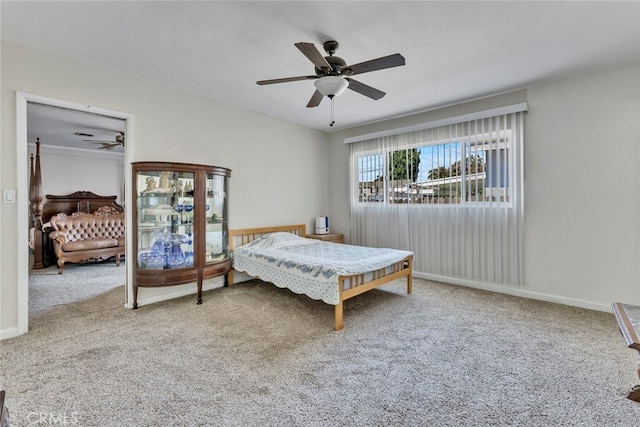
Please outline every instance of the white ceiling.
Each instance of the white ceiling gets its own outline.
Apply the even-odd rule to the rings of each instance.
[[[36,103],[27,103],[27,142],[34,143],[38,137],[43,146],[48,145],[84,150],[105,150],[109,152],[124,155],[124,150],[122,146],[109,146],[111,141],[115,142],[115,137],[121,132],[125,131],[126,122],[122,119],[73,110],[59,108]]]
[[[542,2],[374,1],[222,2],[218,1],[24,2],[1,1],[0,6],[2,39],[219,101],[317,129],[329,132],[523,87],[543,81],[640,61],[640,2]],[[313,65],[293,44],[301,41],[314,43],[322,53],[322,41],[335,39],[341,44],[336,54],[352,64],[399,52],[406,58],[406,66],[357,75],[357,80],[388,93],[377,102],[350,90],[335,99],[335,126],[330,128],[330,104],[326,98],[317,108],[305,108],[315,89],[311,80],[263,86],[256,85],[257,80],[315,74]]]

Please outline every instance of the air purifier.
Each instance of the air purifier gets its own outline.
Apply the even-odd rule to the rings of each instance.
[[[322,217],[316,217],[316,223],[315,234],[328,234],[329,232],[329,222],[328,217],[324,216],[320,216]]]

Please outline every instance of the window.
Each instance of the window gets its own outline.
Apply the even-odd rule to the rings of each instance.
[[[459,140],[441,143],[419,144],[415,147],[399,149],[391,147],[382,152],[358,154],[356,162],[358,182],[356,192],[359,203],[419,204],[447,204],[464,205],[469,203],[486,202],[510,203],[510,152],[511,131],[504,131],[494,135],[480,135],[471,140]]]
[[[508,111],[462,121],[448,120],[446,124],[439,124],[400,133],[388,133],[378,137],[349,142],[351,150],[351,242],[358,245],[404,249],[414,251],[414,270],[418,276],[456,283],[460,281],[497,284],[522,285],[523,173],[522,169],[523,117],[526,106],[519,105]]]

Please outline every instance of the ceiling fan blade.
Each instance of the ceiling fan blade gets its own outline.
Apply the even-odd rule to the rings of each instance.
[[[318,69],[330,69],[332,68],[325,58],[315,46],[313,43],[300,42],[294,44]]]
[[[309,101],[307,105],[307,108],[311,108],[316,107],[319,105],[323,98],[323,94],[316,90]]]
[[[258,86],[259,85],[266,85],[280,83],[296,81],[305,80],[315,79],[318,77],[314,75],[312,76],[301,76],[285,78],[274,79],[257,81]]]
[[[372,87],[350,78],[346,78],[349,82],[348,88],[356,92],[375,100],[377,100],[385,96],[386,93]]]
[[[349,75],[354,75],[389,68],[405,65],[405,58],[398,53],[391,55],[352,65],[347,66],[346,68],[351,70],[353,72]]]

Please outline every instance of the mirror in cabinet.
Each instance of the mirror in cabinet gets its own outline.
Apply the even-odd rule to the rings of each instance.
[[[206,252],[205,257],[207,263],[215,262],[221,259],[227,258],[229,256],[227,244],[227,238],[226,234],[227,228],[227,210],[226,206],[227,182],[224,177],[211,174],[207,174],[206,185]]]
[[[231,265],[227,239],[227,201],[229,169],[212,166],[163,162],[137,162],[133,164],[134,216],[134,240],[136,259],[133,308],[137,308],[138,287],[155,287],[197,282],[198,303],[202,303],[202,280],[228,273]]]

